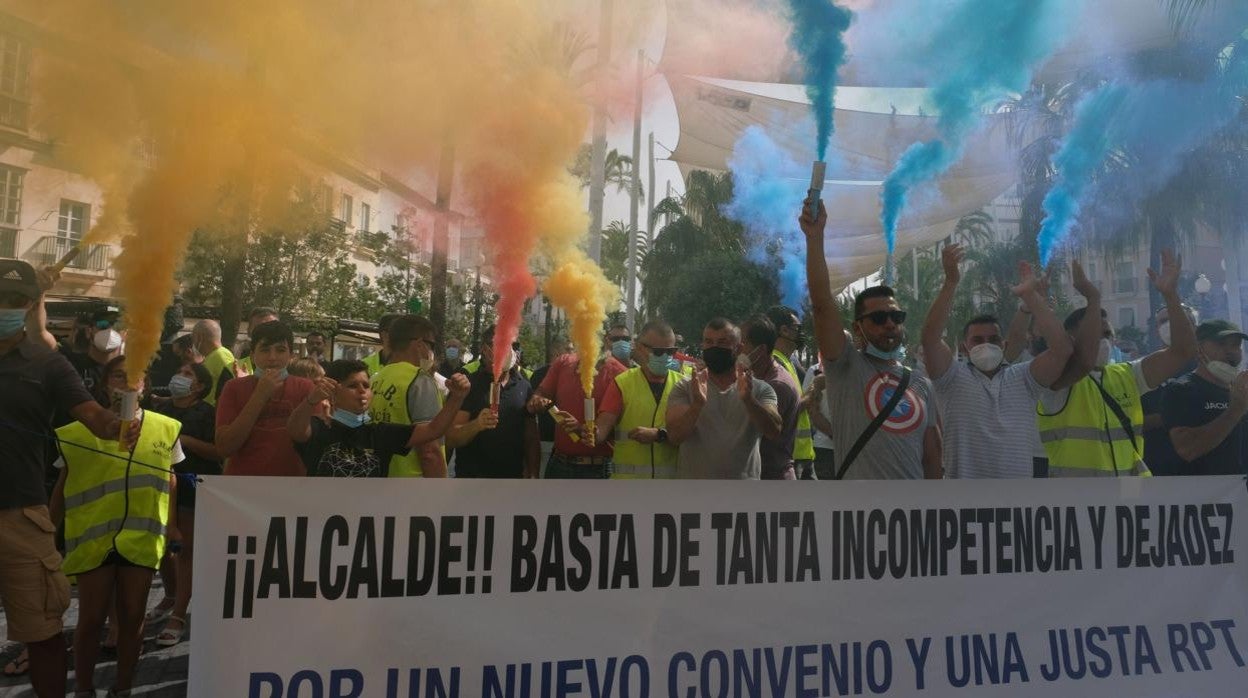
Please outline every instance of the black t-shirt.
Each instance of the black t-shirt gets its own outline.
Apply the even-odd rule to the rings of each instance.
[[[533,418],[524,407],[534,391],[532,385],[513,368],[508,383],[501,388],[499,406],[499,424],[493,429],[481,431],[466,445],[456,449],[456,476],[462,478],[519,478],[523,476],[525,457],[525,431],[528,420]],[[471,388],[461,408],[473,420],[481,410],[489,407],[491,376],[482,370],[470,377]]]
[[[1162,405],[1162,418],[1167,430],[1177,427],[1198,427],[1208,424],[1227,410],[1229,401],[1229,389],[1210,382],[1193,372],[1179,378],[1166,387]],[[1189,463],[1181,463],[1179,475],[1227,475],[1248,473],[1248,430],[1245,426],[1245,421],[1241,419],[1239,423],[1223,441],[1203,456]]]
[[[352,428],[332,420],[327,424],[315,416],[311,422],[311,436],[307,442],[295,445],[306,467],[308,476],[331,477],[387,477],[391,458],[396,455],[403,455],[410,451],[407,445],[412,433],[412,427],[407,425],[372,423]]]
[[[104,364],[100,364],[87,353],[70,353],[66,355],[74,369],[78,373],[85,388],[98,402],[104,403],[107,397],[106,380],[104,373]]]
[[[60,353],[28,338],[0,357],[0,423],[0,510],[42,505],[48,503],[44,485],[44,472],[48,446],[56,438],[52,431],[54,414],[59,411],[68,414],[73,407],[93,400],[69,361]]]
[[[181,434],[210,443],[215,440],[215,408],[201,400],[185,408],[177,407],[171,402],[166,402],[153,408],[154,411],[177,420],[182,424]],[[195,454],[191,449],[184,448],[185,460],[175,465],[175,470],[180,473],[191,473],[203,475],[219,475],[222,471],[221,463]]]

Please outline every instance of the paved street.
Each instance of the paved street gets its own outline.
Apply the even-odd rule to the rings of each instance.
[[[146,629],[146,643],[139,664],[134,684],[133,695],[166,698],[186,696],[189,654],[188,634],[181,643],[170,648],[157,648],[153,640],[160,630],[160,625]],[[0,675],[0,698],[30,697],[34,695],[29,686],[28,677],[12,679]],[[115,669],[115,658],[101,656],[96,669],[96,684],[98,696],[103,696],[113,680]],[[77,621],[77,601],[76,595],[65,617],[65,629],[67,645],[70,641]],[[0,653],[0,668],[12,660],[19,652],[19,645],[0,640],[4,643]],[[149,609],[163,597],[163,588],[157,575],[149,600]],[[0,610],[0,639],[7,635],[7,620]],[[72,656],[71,654],[69,691],[73,690]]]

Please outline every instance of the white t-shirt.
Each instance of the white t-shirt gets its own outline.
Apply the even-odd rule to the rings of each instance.
[[[942,419],[944,476],[951,479],[1028,478],[1033,477],[1033,458],[1039,439],[1036,418],[1036,405],[1042,388],[1032,376],[1030,363],[1004,365],[991,379],[967,361],[956,361],[939,377],[932,380]]]

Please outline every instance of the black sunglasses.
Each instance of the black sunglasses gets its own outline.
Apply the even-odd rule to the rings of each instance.
[[[905,322],[907,315],[906,311],[896,310],[887,311],[881,310],[865,314],[858,317],[857,320],[870,319],[872,323],[878,326],[883,326],[890,320],[897,325],[901,325]]]
[[[637,342],[642,346],[649,350],[653,354],[657,356],[674,355],[677,351],[677,347],[654,347],[643,342]]]

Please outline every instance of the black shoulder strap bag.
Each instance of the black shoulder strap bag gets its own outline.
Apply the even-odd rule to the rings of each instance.
[[[1093,382],[1097,386],[1103,401],[1110,410],[1116,417],[1131,441],[1132,446],[1138,455],[1139,450],[1134,429],[1130,420],[1121,406],[1104,388],[1101,381],[1092,378]],[[1115,476],[1118,476],[1118,467],[1115,461]]]
[[[836,474],[835,479],[841,480],[858,455],[892,413],[901,400],[911,381],[911,369],[903,366],[899,384],[884,407],[860,435],[849,451]]]

